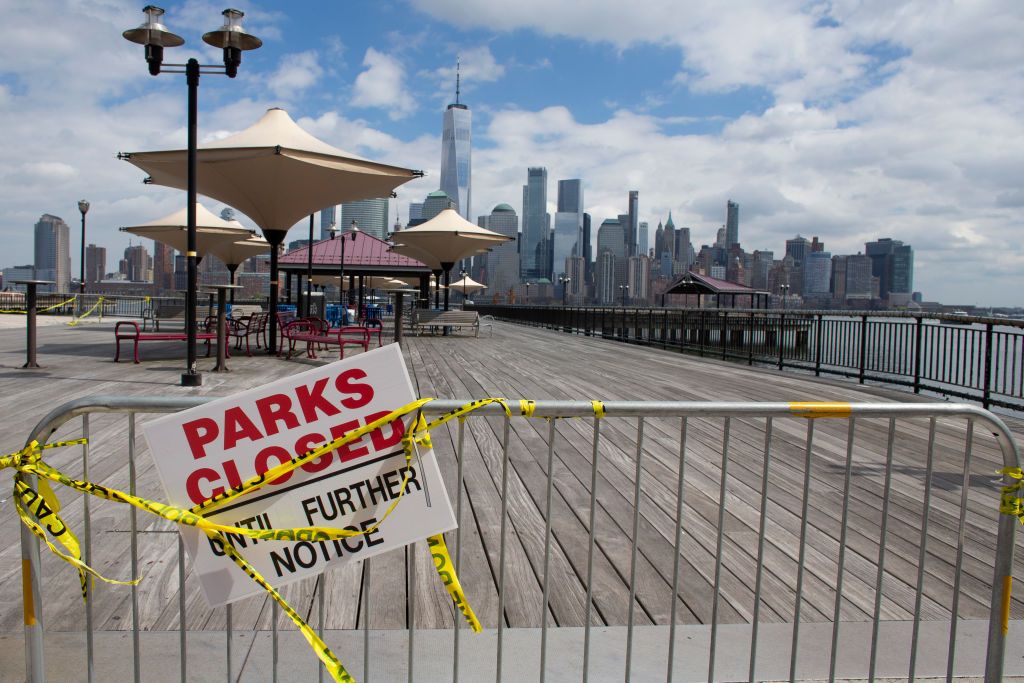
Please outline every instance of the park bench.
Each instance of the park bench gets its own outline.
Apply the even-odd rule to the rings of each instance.
[[[139,363],[139,342],[146,341],[184,341],[188,338],[185,332],[143,332],[136,321],[120,321],[116,323],[114,332],[116,345],[114,362],[119,362],[120,348],[121,342],[130,340],[133,344],[133,357],[135,363]],[[218,338],[214,327],[212,332],[208,326],[206,331],[196,332],[196,339],[205,341],[207,346],[207,357],[210,356],[211,346],[210,342]]]
[[[468,311],[452,310],[448,311],[418,310],[414,312],[410,326],[413,332],[418,332],[422,329],[427,329],[433,332],[440,328],[462,329],[464,327],[474,328],[475,336],[479,337],[480,323],[479,314],[475,311]]]
[[[282,339],[288,341],[288,348],[287,359],[291,358],[297,342],[305,342],[307,357],[316,359],[316,345],[323,345],[329,346],[334,345],[339,346],[339,357],[344,358],[344,346],[359,346],[365,351],[369,350],[370,334],[369,328],[357,326],[350,326],[330,329],[323,320],[315,319],[302,319],[289,322],[282,330]],[[283,351],[284,343],[279,351]]]

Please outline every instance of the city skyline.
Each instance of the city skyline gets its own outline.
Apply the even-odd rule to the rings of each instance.
[[[594,227],[627,211],[627,191],[640,191],[639,221],[654,227],[672,212],[676,226],[691,226],[694,245],[712,242],[728,198],[741,205],[740,241],[744,248],[776,251],[794,234],[819,235],[835,254],[856,254],[866,242],[887,236],[915,246],[915,286],[928,300],[1015,306],[1024,281],[1024,248],[1015,234],[1024,217],[1024,198],[1019,187],[1024,146],[1019,36],[1024,8],[1012,2],[980,2],[968,7],[943,2],[855,7],[737,1],[728,11],[709,7],[671,15],[644,1],[628,8],[596,1],[585,16],[531,1],[509,8],[483,0],[467,3],[414,0],[329,6],[297,5],[281,12],[269,4],[243,4],[247,29],[265,39],[265,47],[249,54],[238,79],[204,79],[200,89],[200,139],[214,139],[245,127],[270,106],[285,106],[309,132],[338,147],[390,163],[425,169],[427,177],[400,188],[387,222],[440,186],[440,120],[452,96],[456,56],[461,57],[462,98],[474,107],[472,221],[504,202],[520,211],[524,169],[543,165],[550,179],[582,178]],[[77,199],[91,201],[86,240],[118,255],[128,245],[115,229],[181,208],[183,193],[142,185],[140,173],[113,157],[118,151],[184,147],[184,79],[148,77],[139,51],[119,33],[142,22],[141,6],[43,2],[0,12],[0,114],[10,135],[6,182],[0,189],[0,231],[9,247],[5,267],[33,261],[31,227],[43,212],[60,216],[71,225],[72,274],[78,275]],[[219,23],[219,6],[166,3],[168,28],[186,37],[187,46],[170,52],[176,62],[191,56],[218,61],[198,38]],[[49,23],[80,36],[75,43],[40,51],[22,42],[33,26]],[[768,24],[783,27],[790,40],[760,28]],[[547,213],[556,214],[553,189],[548,192]],[[200,197],[213,212],[223,207]],[[600,95],[588,83],[602,82]]]

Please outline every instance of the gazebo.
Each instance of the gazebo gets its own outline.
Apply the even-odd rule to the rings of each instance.
[[[729,297],[733,308],[736,308],[737,297],[747,297],[751,308],[768,308],[769,292],[755,289],[736,283],[689,271],[681,277],[666,290],[665,294],[674,294],[697,295],[699,309],[704,295],[716,295],[718,307],[722,307],[723,297]]]
[[[341,271],[342,239],[349,240],[344,252],[344,275],[348,280],[348,292],[357,292],[360,306],[365,297],[365,283],[367,277],[380,276],[419,280],[421,298],[427,298],[430,269],[418,260],[389,251],[389,243],[362,231],[344,233],[342,238],[320,240],[289,251],[279,259],[279,269],[285,273],[284,299],[290,303],[292,299],[293,275],[297,284],[296,301],[302,311],[302,297],[305,290],[304,279],[307,271],[310,247],[312,251],[312,272],[314,276],[337,277]]]

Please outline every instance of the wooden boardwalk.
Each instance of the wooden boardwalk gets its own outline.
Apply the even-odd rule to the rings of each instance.
[[[495,396],[537,399],[793,401],[920,401],[910,394],[696,358],[609,341],[496,322],[493,336],[415,337],[405,341],[406,362],[420,396],[467,399]],[[535,628],[544,617],[542,587],[547,477],[553,477],[549,625],[581,626],[585,617],[593,420],[557,420],[553,471],[547,472],[548,421],[515,417],[510,445],[509,526],[506,560],[505,625]],[[656,418],[645,421],[634,617],[637,624],[667,624],[675,599],[679,623],[708,623],[712,618],[724,420],[688,420],[679,596],[672,595],[680,420]],[[231,374],[209,374],[213,359],[201,361],[205,385],[196,391],[178,387],[183,343],[142,345],[143,364],[114,363],[111,324],[40,329],[40,371],[23,371],[23,330],[0,330],[0,383],[4,420],[0,452],[16,450],[43,414],[65,401],[94,394],[223,395],[309,368],[308,362],[237,356],[229,361]],[[362,610],[363,566],[355,561],[320,578],[288,585],[283,593],[296,609],[317,624],[318,591],[325,591],[327,629],[407,627],[407,574],[415,561],[415,623],[422,628],[448,628],[453,622],[451,603],[433,571],[424,543],[406,553],[396,552],[369,561],[374,599]],[[595,625],[625,625],[630,611],[629,588],[637,419],[610,418],[601,422],[593,591]],[[497,625],[503,419],[471,418],[465,425],[461,579],[485,628]],[[766,420],[731,420],[718,619],[724,623],[748,623],[753,615]],[[808,421],[778,418],[772,425],[761,621],[793,621]],[[814,421],[802,621],[830,622],[834,603],[848,422],[841,420]],[[929,423],[922,419],[897,421],[882,609],[883,619],[906,620],[913,615]],[[865,621],[873,614],[888,420],[857,421],[842,620]],[[929,620],[948,619],[956,557],[966,423],[944,420],[938,427],[922,617]],[[987,619],[998,493],[994,472],[1002,464],[990,434],[975,431],[959,614],[964,618]],[[178,627],[177,540],[171,525],[139,516],[140,624],[147,631]],[[0,634],[21,631],[21,590],[17,519],[5,485],[0,502]],[[93,566],[108,576],[127,579],[130,535],[127,508],[92,502]],[[119,488],[128,488],[128,420],[122,416],[93,416],[90,479]],[[44,624],[51,631],[80,631],[85,623],[74,570],[44,551]],[[132,628],[130,589],[100,584],[94,605],[97,631]],[[224,630],[225,609],[210,610],[194,585],[186,591],[189,630]],[[240,631],[270,628],[270,601],[253,597],[234,606],[233,627]],[[456,495],[456,424],[433,437],[453,503]],[[163,497],[143,439],[139,438],[137,490],[146,497]],[[78,497],[59,491],[70,527],[81,531],[84,516]],[[74,474],[82,473],[78,448],[47,455],[53,464]],[[58,436],[77,437],[81,422],[75,419]],[[1021,619],[1024,605],[1015,597],[1011,616]],[[1016,434],[1024,433],[1021,421],[1008,419]],[[278,626],[293,628],[285,616]]]

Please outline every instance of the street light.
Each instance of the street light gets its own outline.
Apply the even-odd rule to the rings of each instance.
[[[344,281],[344,273],[345,245],[348,238],[342,237],[344,230],[332,222],[329,230],[331,234],[331,239],[334,240],[336,236],[341,237],[340,249],[341,253],[339,267],[339,286],[338,301],[340,310],[339,317],[339,326],[341,325],[347,310],[347,302],[343,301]],[[354,242],[359,231],[356,220],[352,220],[350,233],[351,239]]]
[[[199,386],[202,382],[202,375],[196,371],[196,341],[195,314],[197,290],[197,269],[196,206],[198,90],[200,73],[212,74],[222,73],[233,79],[241,62],[241,52],[258,48],[263,44],[260,39],[244,32],[240,22],[245,13],[235,9],[227,9],[222,12],[225,22],[220,29],[203,34],[203,41],[210,46],[223,48],[223,67],[212,65],[201,65],[192,57],[184,64],[163,64],[163,51],[165,47],[176,47],[184,44],[184,39],[168,31],[161,21],[164,10],[151,4],[142,9],[147,18],[140,27],[123,31],[123,37],[131,42],[143,45],[150,75],[156,76],[161,73],[185,73],[188,87],[187,110],[188,165],[187,182],[187,292],[185,316],[187,349],[186,370],[181,377],[182,386]]]
[[[525,284],[526,292],[524,301],[524,305],[529,303],[529,296],[530,282],[526,282]]]
[[[563,274],[559,276],[559,282],[562,286],[562,292],[563,294],[562,299],[563,307],[567,305],[567,298],[568,286],[571,280],[570,276]]]
[[[781,305],[783,311],[786,307],[786,297],[788,292],[790,288],[790,284],[780,284],[780,291],[782,296]]]
[[[625,307],[627,303],[628,294],[629,290],[629,285],[620,285],[619,287],[622,294],[622,305]]]
[[[78,207],[81,214],[81,237],[80,260],[80,293],[85,294],[85,256],[86,214],[90,207],[90,203],[83,199],[78,201]]]

